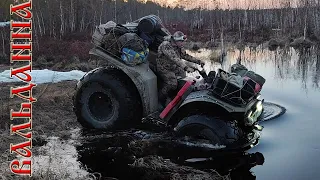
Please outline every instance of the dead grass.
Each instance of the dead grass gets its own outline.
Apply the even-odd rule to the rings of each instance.
[[[183,180],[230,180],[229,176],[222,176],[218,175],[218,173],[214,171],[203,171],[197,170],[193,168],[184,166],[180,166],[173,163],[169,160],[166,160],[160,157],[156,156],[150,156],[138,159],[131,165],[135,170],[143,172],[145,175],[140,179],[147,180],[160,179]]]
[[[43,141],[43,136],[56,136],[64,138],[70,137],[70,130],[80,126],[77,122],[74,114],[72,110],[72,97],[76,83],[76,81],[66,81],[61,83],[51,84],[42,84],[34,88],[34,97],[39,98],[38,101],[33,104],[33,119],[32,123],[33,131],[33,146],[35,147]],[[24,140],[18,136],[10,136],[9,129],[11,123],[22,123],[27,121],[23,119],[10,121],[10,109],[14,109],[16,110],[20,108],[20,103],[23,102],[20,98],[9,98],[10,94],[10,87],[22,85],[18,83],[2,83],[0,89],[0,138],[1,143],[0,146],[1,162],[6,162],[5,159],[11,159],[15,158],[10,156],[8,151],[10,143],[19,143]],[[8,162],[5,169],[8,169]]]
[[[48,155],[37,151],[38,148],[46,144],[46,137],[55,136],[65,140],[70,139],[71,134],[71,130],[80,127],[73,112],[72,97],[74,93],[74,88],[77,82],[75,81],[65,81],[58,83],[40,84],[33,89],[33,95],[38,101],[33,104],[33,120],[32,118],[33,147],[32,151],[34,156],[39,156]],[[63,172],[59,173],[55,172],[49,168],[45,169],[31,177],[23,177],[25,178],[14,176],[9,169],[9,165],[15,154],[10,154],[9,149],[10,143],[20,143],[24,141],[24,139],[17,136],[11,136],[9,128],[11,123],[15,124],[27,122],[27,120],[23,119],[10,121],[10,109],[18,110],[22,101],[19,97],[10,98],[10,87],[14,87],[24,85],[23,83],[1,83],[0,92],[0,142],[1,140],[0,149],[0,179],[8,180],[15,179],[92,179],[98,179],[99,175],[95,174],[89,174],[84,177],[70,178],[70,174]],[[53,154],[51,159],[55,158]]]
[[[91,59],[84,61],[80,61],[80,59],[76,56],[73,57],[67,60],[62,57],[56,57],[55,59],[51,59],[47,57],[43,56],[40,56],[33,64],[33,69],[48,69],[56,71],[66,71],[79,70],[85,72],[87,72],[98,67],[105,66],[107,65],[107,61],[103,60],[95,59]]]
[[[75,166],[74,162],[67,161],[70,149],[75,148],[70,146],[66,140],[59,140],[57,144],[49,146],[48,145],[42,146],[33,145],[32,151],[33,155],[33,177],[23,176],[18,176],[13,174],[9,169],[9,165],[12,160],[17,158],[10,154],[8,148],[1,150],[2,154],[0,154],[0,179],[5,180],[14,180],[18,179],[25,180],[40,180],[55,179],[72,180],[76,179],[83,180],[95,180],[102,176],[97,173],[88,173],[88,168],[80,166],[82,167]],[[6,133],[1,135],[2,144],[8,145],[11,142],[15,142],[17,137],[10,136]],[[75,151],[74,149],[70,151]]]
[[[76,81],[65,81],[60,83],[50,84],[41,84],[34,88],[33,96],[39,100],[33,104],[33,130],[41,134],[43,133],[53,135],[54,132],[64,131],[72,128],[79,127],[72,109],[72,98]],[[0,96],[1,103],[0,116],[1,117],[0,126],[1,129],[5,129],[9,127],[10,109],[16,109],[20,108],[20,103],[23,102],[20,98],[15,97],[11,99],[9,98],[10,92],[10,87],[15,86],[11,83],[5,83],[7,84],[2,84]]]

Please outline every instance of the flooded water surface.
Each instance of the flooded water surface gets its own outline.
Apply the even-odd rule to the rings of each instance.
[[[220,68],[227,69],[241,57],[241,63],[250,69],[265,77],[266,81],[261,94],[266,101],[275,103],[285,107],[287,110],[286,114],[274,120],[261,123],[265,127],[259,144],[249,152],[262,152],[265,158],[265,162],[263,166],[258,166],[252,169],[256,175],[258,179],[288,179],[292,180],[297,179],[320,179],[319,163],[320,159],[320,91],[319,87],[320,67],[320,63],[319,50],[313,49],[308,52],[303,52],[292,49],[271,51],[261,48],[251,51],[248,47],[241,53],[236,50],[229,51],[222,65],[211,63],[207,64],[206,70]],[[198,56],[208,57],[212,51],[209,50],[201,50],[201,53],[193,53]]]

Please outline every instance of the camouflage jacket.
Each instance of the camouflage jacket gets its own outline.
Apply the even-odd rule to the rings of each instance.
[[[185,69],[186,67],[190,67],[189,63],[188,65],[181,59],[194,63],[199,63],[199,60],[191,56],[186,53],[185,49],[176,47],[172,45],[169,41],[165,41],[159,46],[158,51],[157,66],[160,68],[164,68],[169,70],[179,68]]]

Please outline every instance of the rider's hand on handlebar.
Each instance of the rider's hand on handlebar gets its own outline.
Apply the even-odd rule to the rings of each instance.
[[[195,72],[195,69],[190,67],[186,67],[185,70],[186,71],[189,73]]]
[[[201,65],[202,68],[205,64],[206,63],[201,60],[198,60],[198,63],[197,64]]]

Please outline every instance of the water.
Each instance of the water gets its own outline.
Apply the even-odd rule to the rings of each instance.
[[[266,78],[266,82],[263,88],[262,93],[263,98],[267,101],[279,104],[287,109],[286,114],[274,120],[261,123],[265,127],[262,133],[262,137],[258,146],[250,150],[250,152],[261,152],[265,157],[265,162],[263,166],[257,166],[252,169],[259,180],[280,179],[288,179],[292,180],[299,179],[320,179],[319,163],[320,161],[320,122],[319,118],[320,114],[320,90],[319,86],[320,76],[320,57],[315,55],[318,50],[312,49],[310,54],[300,53],[293,49],[270,51],[261,47],[254,51],[252,51],[248,48],[241,54],[242,64]],[[240,56],[240,52],[236,50],[234,51],[229,51],[225,61],[221,66],[215,63],[207,63],[206,70],[221,68],[228,69],[231,65],[235,63]],[[194,55],[206,57],[210,54],[210,50],[202,50],[202,53],[195,53]]]

